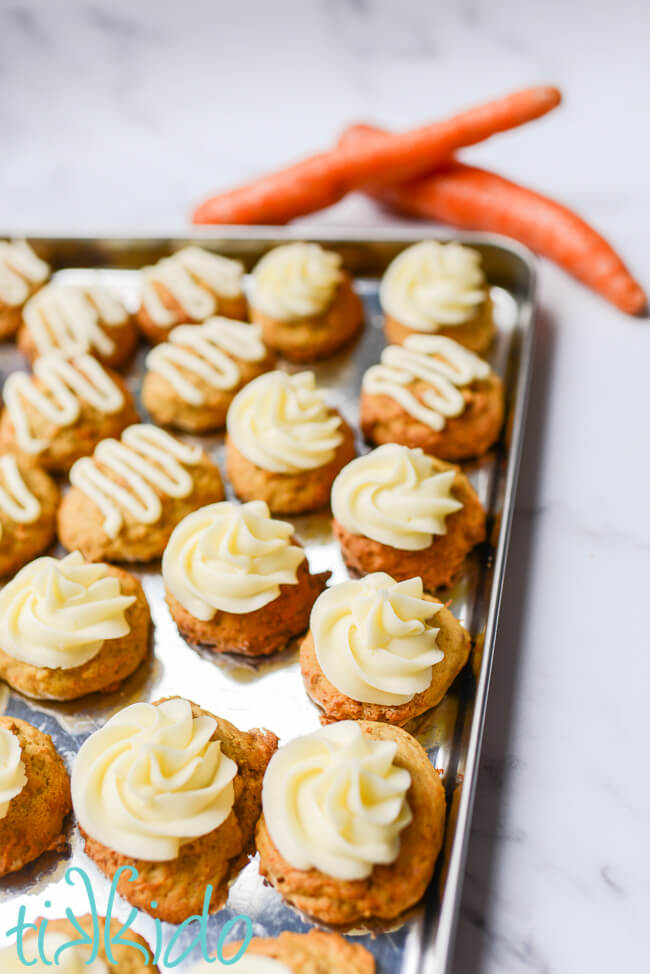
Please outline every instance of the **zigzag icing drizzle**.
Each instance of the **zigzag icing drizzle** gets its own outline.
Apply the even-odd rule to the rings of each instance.
[[[218,311],[218,296],[234,297],[240,294],[243,269],[241,263],[209,252],[194,246],[189,246],[143,270],[142,304],[152,321],[157,325],[164,327],[174,324],[178,319],[176,311],[171,311],[164,305],[156,285],[162,285],[192,320],[201,321]]]
[[[26,453],[37,455],[47,448],[48,442],[33,435],[24,403],[28,402],[46,419],[58,427],[69,427],[78,420],[81,410],[80,400],[84,400],[100,412],[110,414],[117,412],[122,408],[124,401],[122,392],[98,361],[89,355],[82,355],[68,361],[58,354],[52,354],[37,359],[33,366],[34,376],[43,384],[41,389],[27,373],[13,373],[6,381],[3,392],[4,400],[15,430],[17,445]]]
[[[26,300],[34,287],[41,284],[48,278],[49,268],[46,263],[38,258],[25,240],[0,241],[0,301],[7,306],[13,308],[20,307]]]
[[[148,369],[166,379],[182,400],[194,406],[201,406],[206,398],[204,392],[189,381],[181,370],[190,372],[213,388],[226,390],[235,388],[241,380],[241,370],[232,357],[248,362],[256,362],[264,359],[266,350],[261,338],[261,329],[257,326],[217,316],[209,319],[202,325],[181,325],[171,331],[167,341],[153,348],[147,355],[146,364]]]
[[[104,516],[103,530],[111,538],[115,538],[123,524],[122,508],[140,523],[152,524],[158,521],[162,513],[161,501],[154,488],[173,498],[184,498],[192,492],[195,480],[182,464],[197,465],[203,454],[202,448],[183,443],[155,426],[147,424],[134,424],[122,432],[121,440],[107,439],[99,443],[92,458],[86,457],[77,461],[70,470],[70,482],[92,499]],[[117,482],[113,477],[125,480],[128,485],[128,489]]]
[[[459,388],[468,385],[474,380],[488,378],[491,369],[487,363],[452,340],[441,336],[412,335],[405,340],[402,346],[391,345],[384,349],[381,356],[381,364],[371,366],[364,375],[362,385],[364,391],[372,395],[386,395],[398,402],[411,416],[435,430],[444,429],[446,418],[460,415],[465,410],[465,400]],[[422,379],[433,388],[422,391],[420,400],[407,387],[417,379]]]
[[[68,357],[84,354],[92,349],[103,355],[111,355],[115,349],[115,343],[102,326],[118,327],[127,321],[127,312],[122,304],[109,289],[99,285],[86,287],[71,285],[49,284],[28,301],[23,312],[24,321],[41,355],[57,351]]]
[[[41,505],[37,498],[30,492],[22,477],[15,458],[9,454],[0,458],[0,471],[4,485],[0,484],[0,509],[16,523],[27,524],[35,522],[41,514]],[[2,536],[2,526],[0,522],[0,539]]]

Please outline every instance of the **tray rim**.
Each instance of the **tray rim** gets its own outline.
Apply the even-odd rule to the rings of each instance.
[[[309,223],[288,226],[250,225],[173,226],[121,230],[105,227],[95,232],[70,230],[54,231],[33,230],[28,227],[0,230],[0,238],[22,237],[32,241],[127,244],[137,242],[162,245],[167,243],[258,240],[264,242],[304,240],[326,243],[415,243],[428,238],[444,241],[457,240],[469,246],[482,245],[507,251],[521,263],[525,274],[525,284],[520,295],[517,329],[520,335],[519,361],[516,378],[516,394],[512,407],[512,429],[507,457],[500,526],[489,593],[483,653],[468,741],[461,793],[443,896],[440,900],[437,920],[431,929],[435,934],[425,941],[412,974],[449,974],[452,965],[468,849],[493,663],[522,454],[534,350],[537,283],[537,259],[531,251],[517,241],[503,235],[484,232],[467,232],[427,221],[414,221],[395,226],[372,226],[355,228],[348,225]]]

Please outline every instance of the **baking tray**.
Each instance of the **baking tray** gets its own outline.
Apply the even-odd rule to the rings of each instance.
[[[471,632],[475,646],[470,661],[439,706],[409,725],[444,778],[449,808],[444,851],[424,902],[392,926],[351,931],[376,957],[378,974],[443,974],[450,969],[467,847],[520,456],[532,355],[535,273],[532,255],[511,241],[491,235],[436,235],[438,239],[458,239],[480,250],[495,303],[498,336],[489,359],[506,387],[506,420],[502,442],[481,461],[463,465],[488,512],[489,542],[474,551],[457,583],[446,594],[452,610]],[[164,602],[158,563],[137,570],[150,604],[154,626],[152,657],[115,693],[63,704],[37,703],[0,688],[0,706],[51,734],[69,767],[83,739],[119,709],[136,700],[181,694],[242,727],[267,726],[284,740],[319,727],[317,712],[303,689],[295,648],[254,667],[229,658],[216,662],[189,647],[179,635]],[[346,233],[302,226],[298,228],[207,228],[184,236],[30,237],[36,251],[53,265],[59,278],[82,283],[100,280],[120,291],[131,310],[138,306],[138,269],[191,241],[243,261],[248,270],[268,248],[291,239],[313,240],[338,251],[355,278],[366,308],[366,329],[357,344],[313,369],[319,384],[330,388],[330,400],[356,429],[360,380],[365,368],[377,361],[384,342],[378,296],[379,277],[400,249],[428,235],[425,228]],[[67,852],[46,855],[0,884],[0,942],[25,904],[27,919],[63,916],[69,906],[76,914],[88,911],[87,897],[80,885],[66,884],[65,871],[71,865],[82,865],[91,879],[100,915],[105,910],[109,884],[84,854],[78,829],[69,822]],[[278,893],[262,883],[254,860],[233,884],[226,908],[210,918],[208,944],[213,951],[225,922],[239,914],[249,914],[256,936],[308,930],[311,922],[284,903]],[[333,583],[348,577],[326,513],[292,518],[314,572],[331,569]],[[14,345],[0,346],[0,370],[4,375],[25,365]],[[140,347],[126,376],[138,397],[146,348]],[[223,437],[183,437],[202,443],[223,467]],[[141,913],[132,927],[154,944],[154,920]],[[125,921],[131,907],[119,899],[112,914]],[[195,933],[188,928],[178,942],[180,950]],[[166,941],[176,929],[164,925]],[[359,437],[359,450],[367,449]]]

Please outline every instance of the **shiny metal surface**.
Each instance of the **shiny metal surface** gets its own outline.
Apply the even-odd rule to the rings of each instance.
[[[507,384],[507,441],[478,463],[464,465],[490,516],[490,543],[473,552],[460,579],[447,594],[453,611],[469,629],[477,645],[471,660],[442,703],[410,726],[445,779],[450,809],[444,855],[424,902],[390,929],[354,932],[377,958],[378,974],[440,974],[448,970],[461,887],[520,452],[532,351],[534,270],[529,253],[510,242],[483,235],[457,237],[481,249],[493,291],[499,335],[489,360]],[[37,703],[10,692],[5,702],[7,712],[25,719],[51,734],[69,766],[84,737],[127,703],[181,693],[242,727],[267,726],[284,739],[318,728],[318,714],[304,692],[295,648],[256,666],[231,659],[214,660],[191,649],[179,635],[164,602],[158,563],[139,569],[155,625],[151,657],[116,693],[63,704]],[[279,231],[275,228],[239,228],[197,232],[186,238],[31,238],[37,250],[58,268],[60,277],[81,282],[100,279],[120,290],[131,309],[137,305],[138,267],[151,262],[190,239],[252,265],[266,248],[289,238],[317,240],[340,250],[366,304],[367,319],[364,334],[353,347],[314,368],[318,383],[330,389],[330,399],[356,428],[360,379],[367,366],[377,361],[384,343],[377,294],[379,276],[400,248],[423,237],[410,231],[370,233],[353,237],[302,228]],[[104,912],[109,884],[82,852],[81,838],[72,822],[68,825],[69,847],[65,854],[47,854],[18,874],[0,881],[0,946],[6,930],[14,925],[21,903],[27,907],[27,918],[63,916],[66,906],[78,913],[87,911],[87,897],[81,886],[66,884],[65,871],[71,865],[82,865],[91,878],[100,914]],[[273,935],[285,929],[305,931],[311,923],[285,904],[274,890],[262,884],[253,860],[234,883],[226,909],[209,920],[209,943],[213,948],[226,921],[243,912],[252,918],[255,935]],[[306,546],[312,571],[331,570],[334,583],[347,577],[326,513],[294,518],[296,532]],[[25,364],[13,345],[0,348],[0,369],[4,376]],[[141,347],[127,375],[132,389],[138,395],[145,349]],[[222,436],[185,438],[204,444],[223,467]],[[132,927],[154,944],[154,922],[142,913]],[[131,909],[119,900],[113,914],[125,920]],[[194,939],[189,927],[179,939],[179,946]],[[175,928],[165,926],[164,935],[168,940]]]

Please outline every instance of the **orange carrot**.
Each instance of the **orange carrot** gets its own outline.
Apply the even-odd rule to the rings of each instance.
[[[432,169],[459,148],[485,140],[496,133],[510,129],[545,114],[559,104],[562,95],[555,87],[537,86],[517,92],[461,113],[449,119],[404,133],[367,140],[362,144],[331,150],[308,158],[290,167],[265,176],[253,182],[209,199],[197,207],[193,215],[193,223],[260,223],[281,224],[335,203],[351,190],[372,183],[390,184],[411,179]]]
[[[412,182],[388,187],[371,187],[368,194],[403,214],[453,224],[457,227],[501,233],[518,240],[537,253],[549,258],[629,315],[642,313],[647,303],[646,294],[609,243],[582,219],[565,206],[486,170],[468,166],[450,158],[442,168]],[[341,137],[340,144],[353,148],[372,138],[374,144],[381,131],[372,126],[352,126]]]

